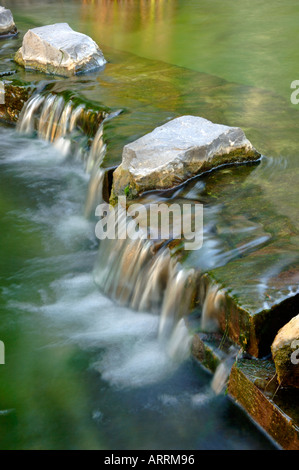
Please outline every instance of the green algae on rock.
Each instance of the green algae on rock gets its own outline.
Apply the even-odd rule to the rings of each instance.
[[[7,79],[4,83],[4,96],[5,100],[4,104],[0,104],[0,120],[4,121],[10,124],[14,124],[18,121],[19,117],[24,105],[33,93],[35,89],[33,85],[16,80],[8,81]]]
[[[276,379],[275,368],[273,362],[268,360],[242,359],[236,362],[233,367],[230,376],[228,390],[229,394],[253,419],[260,426],[285,450],[299,450],[299,428],[298,403],[299,393],[298,389],[279,389],[279,385]]]

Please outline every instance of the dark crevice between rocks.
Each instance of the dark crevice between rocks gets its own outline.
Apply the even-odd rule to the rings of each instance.
[[[18,35],[18,31],[16,27],[14,27],[8,32],[0,34],[0,40],[3,39],[8,39],[14,37]]]
[[[105,177],[103,187],[103,198],[106,203],[109,203],[111,195],[112,188],[113,182],[113,174],[116,168],[117,167],[112,167],[114,168],[107,168],[105,172]]]

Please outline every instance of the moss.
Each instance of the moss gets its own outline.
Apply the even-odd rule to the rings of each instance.
[[[13,81],[4,81],[5,91],[5,104],[0,105],[0,119],[8,123],[13,124],[17,122],[20,114],[25,103],[33,93],[35,89],[35,87],[29,84],[15,80]]]
[[[278,389],[278,384],[276,380],[274,364],[270,361],[264,360],[242,359],[235,363],[230,374],[229,385],[229,393],[262,428],[279,444],[285,449],[294,450],[299,448],[298,413],[298,390],[292,390]]]
[[[203,367],[210,371],[214,373],[221,362],[227,358],[230,353],[230,349],[233,343],[226,338],[225,338],[220,334],[209,334],[201,332],[193,333],[192,349],[192,353],[193,357],[197,359]],[[191,332],[188,324],[188,328],[191,334]]]
[[[214,354],[212,350],[207,347],[205,349],[205,357],[202,363],[206,368],[213,372],[215,372],[220,362],[219,358]]]
[[[183,169],[176,171],[173,168],[171,171],[163,173],[158,169],[139,179],[134,178],[129,171],[120,165],[114,175],[114,191],[116,195],[122,195],[129,182],[132,189],[130,191],[130,197],[135,198],[145,192],[159,190],[170,189],[175,187],[198,175],[202,175],[209,171],[218,169],[220,166],[250,163],[258,162],[261,156],[257,151],[253,149],[249,151],[244,147],[225,154],[215,155],[210,159],[200,164],[198,161],[184,162]]]
[[[113,190],[113,188],[112,188],[109,200],[109,204],[112,206],[115,206],[117,204],[118,198],[115,194]]]
[[[20,48],[16,53],[14,57],[15,62],[19,65],[23,66],[23,67],[25,66],[24,63],[21,52],[20,53]]]

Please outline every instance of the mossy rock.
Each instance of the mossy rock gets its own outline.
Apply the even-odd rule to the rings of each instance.
[[[274,362],[279,383],[285,387],[294,387],[299,388],[299,314],[288,323],[284,327],[280,329],[272,345],[271,349]]]

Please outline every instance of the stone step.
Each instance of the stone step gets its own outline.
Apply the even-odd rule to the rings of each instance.
[[[267,360],[243,359],[237,361],[232,369],[229,381],[228,391],[230,395],[253,419],[258,425],[262,427],[281,448],[288,450],[299,450],[299,411],[298,407],[299,399],[299,389],[288,389],[280,388],[276,378],[274,362]]]

